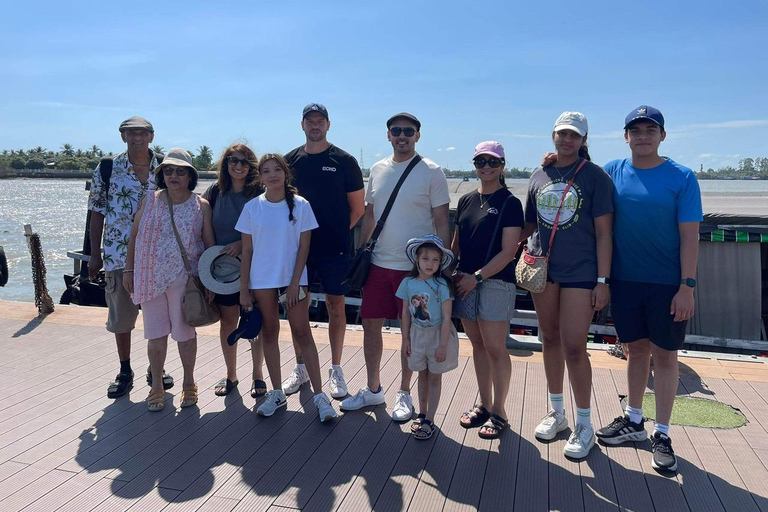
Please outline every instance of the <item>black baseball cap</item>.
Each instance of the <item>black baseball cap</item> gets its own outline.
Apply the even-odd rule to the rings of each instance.
[[[328,112],[325,106],[321,104],[317,103],[310,103],[304,107],[303,112],[303,118],[306,118],[307,115],[312,112],[318,112],[322,114],[329,121],[329,117]]]
[[[664,118],[661,112],[654,107],[646,105],[641,105],[635,109],[626,116],[624,130],[628,129],[633,122],[640,120],[648,120],[658,125],[663,131],[664,127]]]
[[[394,122],[398,119],[405,119],[415,124],[417,128],[417,131],[420,131],[421,126],[421,122],[413,115],[409,113],[405,112],[401,112],[390,117],[387,121],[386,125],[388,130]]]

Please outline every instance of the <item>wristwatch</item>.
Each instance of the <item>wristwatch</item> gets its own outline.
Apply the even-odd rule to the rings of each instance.
[[[482,283],[483,279],[482,276],[479,271],[478,271],[474,273],[474,276],[478,284],[481,283]]]
[[[680,284],[684,284],[691,288],[695,288],[696,284],[696,280],[692,278],[684,278],[686,279],[681,279]]]
[[[597,283],[606,284],[610,284],[610,278],[606,277],[598,277],[597,279]]]

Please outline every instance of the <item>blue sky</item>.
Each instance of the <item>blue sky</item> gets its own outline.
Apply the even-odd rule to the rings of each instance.
[[[625,114],[642,103],[659,107],[667,118],[668,137],[661,152],[692,168],[734,165],[743,157],[768,156],[768,59],[767,0],[721,1],[587,2],[350,2],[150,2],[139,0],[131,2],[2,2],[0,46],[0,149],[28,149],[38,145],[57,150],[66,142],[84,149],[94,144],[116,152],[123,148],[116,128],[123,119],[136,114],[149,118],[157,128],[155,142],[167,148],[210,146],[216,155],[231,142],[245,138],[257,152],[287,151],[304,142],[299,124],[303,105],[316,101],[328,106],[332,124],[328,139],[359,158],[362,149],[366,167],[391,152],[384,122],[392,113],[405,110],[416,114],[424,124],[418,152],[449,168],[468,168],[475,143],[492,138],[505,144],[509,166],[532,167],[551,146],[551,125],[563,110],[579,110],[589,118],[591,154],[598,164],[628,155],[621,131]]]

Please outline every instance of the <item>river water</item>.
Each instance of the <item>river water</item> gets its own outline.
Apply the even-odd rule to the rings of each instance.
[[[84,180],[40,179],[11,179],[0,181],[0,246],[4,247],[10,270],[8,284],[0,290],[0,300],[23,301],[30,302],[34,300],[30,255],[26,243],[23,226],[28,223],[40,236],[46,263],[48,290],[56,304],[64,290],[63,274],[73,272],[73,261],[65,255],[67,251],[82,249],[88,195]],[[768,181],[710,181],[700,181],[705,212],[739,213],[753,215],[768,215]],[[475,186],[472,181],[463,183],[459,180],[449,180],[449,187],[452,194],[452,204],[461,194]],[[510,180],[509,185],[513,192],[523,200],[527,180]],[[200,180],[197,192],[204,190],[212,181]]]

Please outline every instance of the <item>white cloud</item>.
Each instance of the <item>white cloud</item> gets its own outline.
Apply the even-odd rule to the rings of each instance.
[[[379,158],[383,156],[382,155],[381,153],[376,153],[374,156]]]
[[[456,148],[452,146],[447,148],[446,147],[445,151],[454,151]]]

